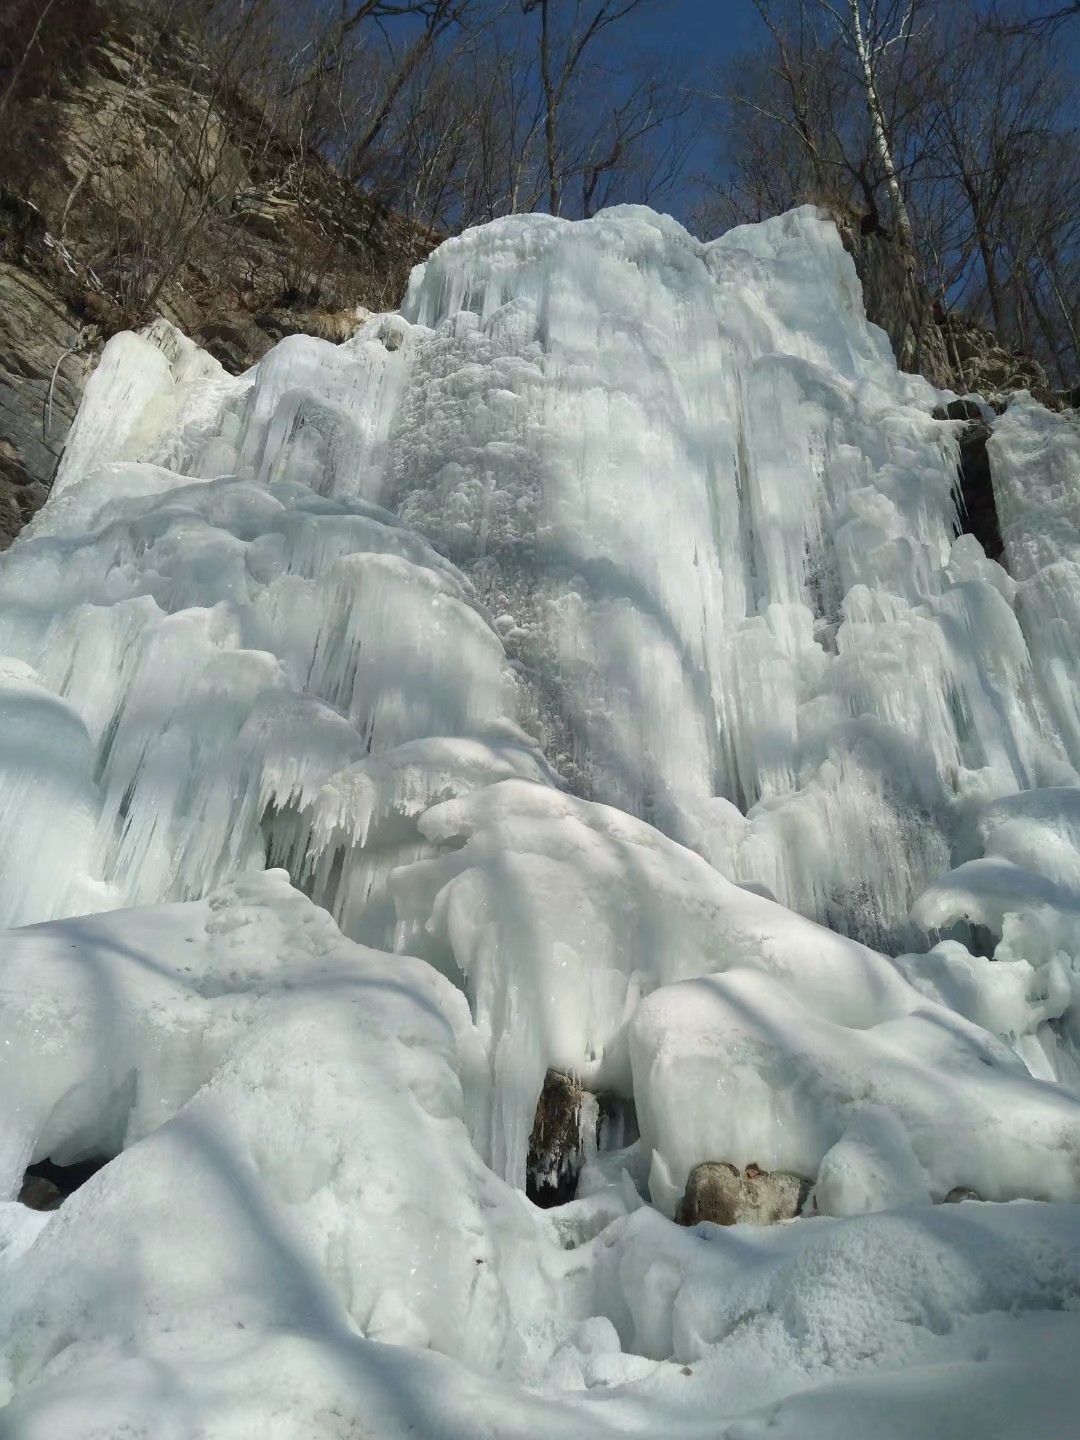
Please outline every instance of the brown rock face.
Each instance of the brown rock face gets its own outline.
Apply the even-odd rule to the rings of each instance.
[[[858,217],[839,208],[830,211],[860,278],[867,318],[887,333],[900,369],[922,374],[939,387],[991,397],[1025,389],[1050,409],[1077,403],[1067,395],[1054,393],[1044,368],[1034,358],[1014,352],[1002,345],[991,331],[959,314],[947,311],[929,293],[903,243],[869,216]]]
[[[378,204],[290,131],[278,133],[252,97],[213,81],[213,64],[179,22],[164,24],[144,0],[52,0],[41,45],[31,48],[4,119],[7,147],[0,147],[0,551],[43,504],[88,376],[108,335],[165,318],[210,350],[232,374],[249,369],[284,335],[308,333],[339,342],[354,330],[358,303],[379,310],[398,303],[410,270],[441,238]]]
[[[867,317],[887,333],[900,369],[924,374],[933,384],[949,385],[952,373],[944,339],[934,319],[931,298],[912,268],[910,257],[897,239],[873,224],[859,223],[854,216],[836,212],[833,216],[844,245],[853,258],[862,286]]]
[[[93,357],[87,344],[88,331],[74,310],[39,278],[0,259],[0,549],[4,549],[45,500],[65,436],[78,406]]]
[[[548,1071],[535,1113],[527,1162],[526,1194],[534,1203],[545,1208],[563,1204],[574,1199],[581,1167],[601,1150],[620,1148],[637,1138],[638,1130],[633,1104],[612,1094],[589,1092],[571,1075],[555,1069]]]
[[[599,1109],[595,1100],[573,1077],[560,1071],[552,1070],[547,1074],[537,1108],[531,1137],[527,1169],[529,1197],[542,1206],[561,1204],[573,1198],[578,1173],[588,1151],[596,1148],[599,1124]]]
[[[49,1180],[39,1176],[31,1176],[24,1181],[18,1197],[19,1203],[30,1209],[42,1212],[57,1210],[63,1202],[64,1196],[58,1187]]]
[[[676,1218],[679,1224],[692,1226],[705,1221],[726,1226],[740,1223],[767,1225],[797,1217],[809,1190],[809,1183],[799,1176],[789,1172],[766,1172],[751,1162],[743,1172],[727,1162],[709,1162],[699,1163],[691,1172]]]

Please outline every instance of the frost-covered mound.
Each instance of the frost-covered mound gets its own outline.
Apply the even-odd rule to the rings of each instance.
[[[955,434],[927,383],[897,371],[833,228],[807,209],[701,246],[669,219],[626,208],[581,224],[519,216],[448,241],[415,273],[401,314],[371,319],[343,346],[294,337],[236,380],[167,325],[112,340],[91,382],[48,505],[0,564],[0,926],[0,1002],[0,1432],[6,1440],[396,1440],[397,1436],[556,1440],[612,1435],[809,1440],[1061,1440],[1080,1410],[1080,706],[1080,424],[1018,399],[995,424],[989,447],[1007,571],[957,531]],[[525,1195],[533,1119],[549,1070],[589,1092],[576,1200],[540,1210]],[[770,1227],[674,1224],[693,1170],[784,1171],[802,1213]],[[56,1183],[73,1191],[53,1213],[18,1203]]]

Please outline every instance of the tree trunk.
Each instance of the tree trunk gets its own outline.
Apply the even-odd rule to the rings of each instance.
[[[998,278],[996,264],[986,222],[984,208],[973,179],[964,170],[961,181],[970,208],[975,229],[975,241],[984,273],[987,294],[990,304],[994,329],[1002,345],[1007,343],[1004,308]]]
[[[549,208],[552,215],[559,214],[561,201],[558,172],[556,133],[556,99],[551,73],[549,14],[549,0],[541,0],[540,8],[541,22],[540,54],[541,78],[545,101],[545,145],[549,187]]]
[[[865,93],[875,146],[886,177],[886,184],[894,207],[897,229],[901,240],[910,253],[914,255],[914,239],[912,227],[893,159],[886,129],[884,113],[877,90],[874,73],[874,61],[866,41],[859,0],[849,0],[852,35],[858,61],[862,72]]]

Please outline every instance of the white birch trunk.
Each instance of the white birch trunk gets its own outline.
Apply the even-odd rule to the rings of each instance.
[[[885,172],[887,186],[896,214],[897,228],[904,243],[910,251],[914,252],[913,231],[894,163],[885,127],[885,118],[877,91],[874,74],[874,61],[867,43],[861,15],[860,0],[849,0],[853,41],[863,76],[868,108],[876,150]]]

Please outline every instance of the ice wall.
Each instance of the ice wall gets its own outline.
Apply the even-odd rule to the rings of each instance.
[[[542,743],[576,790],[649,819],[735,877],[766,885],[782,902],[874,941],[896,941],[913,896],[948,861],[968,794],[1013,789],[1071,773],[1028,681],[1031,660],[1007,600],[1007,580],[968,539],[956,544],[954,437],[929,415],[936,398],[922,380],[898,374],[883,335],[864,322],[855,272],[832,227],[807,209],[701,247],[672,222],[642,211],[618,211],[585,225],[506,221],[448,242],[414,275],[403,311],[417,325],[383,497],[469,572],[534,684]]]
[[[235,378],[166,325],[112,340],[90,385],[48,504],[0,564],[0,927],[0,984],[0,1428],[17,1440],[131,1436],[529,1435],[878,1434],[970,1433],[971,1396],[1009,1439],[1054,1434],[1075,1407],[1077,1204],[1080,1200],[1080,731],[1074,694],[1080,431],[1021,398],[996,422],[990,450],[1008,570],[956,530],[954,425],[932,418],[941,395],[896,368],[832,226],[806,209],[702,246],[669,218],[623,208],[582,223],[518,216],[447,241],[413,276],[401,313],[368,320],[344,346],[294,336]],[[575,1201],[543,1217],[522,1194],[535,1101],[553,1065],[636,1110],[639,1140],[589,1160]],[[691,1168],[705,1160],[797,1170],[816,1213],[764,1236],[671,1225]],[[13,1202],[27,1163],[116,1157],[44,1223]],[[919,1378],[899,1409],[890,1388],[901,1365]]]
[[[294,337],[235,383],[209,373],[174,342],[172,390],[145,399],[127,378],[135,359],[116,349],[88,402],[60,477],[58,501],[69,497],[92,436],[99,461],[137,453],[194,479],[227,474],[262,485],[302,483],[337,505],[381,504],[430,541],[469,581],[505,647],[519,692],[510,706],[572,789],[651,821],[737,879],[765,887],[785,904],[879,945],[911,938],[905,921],[915,896],[958,855],[972,803],[1034,785],[1073,783],[1075,754],[1048,658],[1039,651],[1036,679],[1011,580],[967,537],[956,538],[954,428],[930,417],[938,397],[922,379],[898,373],[883,335],[864,321],[855,273],[833,227],[808,208],[701,246],[669,218],[623,208],[578,225],[543,217],[503,220],[447,242],[414,275],[400,316],[373,319],[344,347]],[[308,523],[309,569],[329,563],[329,521]]]

